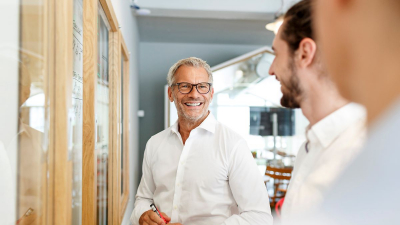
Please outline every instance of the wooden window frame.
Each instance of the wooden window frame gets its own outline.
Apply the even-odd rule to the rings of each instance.
[[[72,81],[69,79],[73,71],[73,58],[72,41],[73,19],[72,13],[73,9],[72,1],[57,1],[53,0],[55,7],[55,22],[52,28],[55,33],[55,41],[54,45],[55,51],[54,61],[55,68],[54,72],[55,88],[55,109],[53,115],[55,117],[54,122],[55,129],[54,138],[51,142],[54,146],[54,190],[53,197],[54,201],[53,212],[54,216],[49,224],[55,224],[66,225],[71,222],[71,215],[72,211],[71,204],[72,199],[71,190],[72,168],[72,163],[68,161],[68,98],[68,94],[72,87]]]
[[[96,129],[95,115],[96,111],[95,105],[96,99],[98,41],[97,30],[99,3],[103,9],[110,26],[109,37],[109,122],[108,207],[108,223],[113,225],[121,224],[129,198],[129,85],[129,53],[120,31],[116,16],[110,0],[83,0],[83,77],[82,150],[82,224],[89,225],[95,225],[97,218],[97,157],[95,153]],[[71,224],[71,199],[72,163],[68,161],[68,103],[72,86],[70,79],[73,69],[72,31],[73,27],[73,1],[67,0],[48,0],[50,27],[50,48],[54,49],[54,57],[49,57],[49,71],[54,71],[54,75],[50,76],[50,82],[56,85],[50,85],[51,111],[52,122],[49,127],[54,133],[49,144],[49,200],[47,220],[49,224],[67,225]],[[124,119],[123,124],[124,128],[124,187],[121,187],[121,157],[118,142],[120,128],[119,124],[120,120],[119,115],[121,88],[121,73],[124,77]],[[121,53],[124,54],[124,71],[121,71]],[[121,188],[126,191],[121,196]],[[52,14],[55,19],[51,19]]]
[[[84,59],[83,68],[83,82],[84,88],[83,96],[84,100],[83,107],[83,167],[82,171],[83,175],[82,206],[82,224],[96,225],[97,215],[96,211],[97,205],[97,158],[95,152],[95,104],[96,98],[95,93],[97,81],[97,56],[98,50],[97,41],[97,30],[99,3],[103,9],[110,26],[109,37],[109,110],[109,161],[108,168],[109,172],[108,183],[108,224],[120,224],[119,209],[118,199],[115,199],[115,193],[118,186],[118,177],[115,176],[115,167],[119,166],[118,161],[117,139],[118,135],[115,131],[118,129],[117,110],[117,98],[118,84],[116,80],[119,76],[120,67],[119,58],[119,28],[115,13],[110,0],[84,0],[83,4],[84,42],[84,46],[83,55]]]
[[[123,131],[123,161],[124,159],[122,171],[123,169],[123,187],[120,187],[119,193],[123,191],[122,196],[120,193],[120,207],[119,205],[120,213],[120,220],[119,224],[121,224],[126,210],[129,197],[129,59],[129,52],[121,32],[120,33],[119,38],[120,38],[121,50],[119,63],[121,63],[123,55],[123,71],[120,72],[120,75],[123,76],[123,84],[119,78],[119,82],[123,86],[123,107],[119,109],[123,111],[124,119],[120,122],[124,128]],[[121,178],[121,171],[118,177]],[[118,140],[121,140],[120,136]],[[122,183],[119,181],[119,185]],[[121,91],[118,92],[121,94]],[[118,167],[121,169],[121,166]],[[121,157],[118,158],[121,159]],[[118,164],[121,165],[121,163]]]

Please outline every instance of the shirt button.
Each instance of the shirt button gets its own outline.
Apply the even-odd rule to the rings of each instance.
[[[183,161],[182,160],[181,165],[184,165],[186,163]]]
[[[174,210],[177,210],[177,206],[174,206]]]
[[[177,187],[181,186],[180,185],[180,183],[177,183]]]

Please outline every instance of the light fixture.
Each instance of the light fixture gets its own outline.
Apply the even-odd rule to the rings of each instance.
[[[151,14],[151,11],[148,9],[144,9],[138,6],[135,2],[134,0],[132,4],[131,3],[131,8],[135,9],[135,11],[137,15],[141,15],[142,16]]]
[[[243,71],[239,69],[239,71],[238,69],[235,73],[235,80],[238,80],[242,78],[244,73]]]
[[[274,32],[275,34],[276,35],[279,29],[283,23],[284,19],[283,20],[283,15],[282,15],[278,17],[277,17],[275,21],[271,23],[269,23],[266,25],[266,29]]]
[[[284,15],[287,9],[286,6],[285,0],[281,0],[281,5],[279,9],[275,14],[275,21],[266,25],[266,29],[274,32],[276,36],[276,33],[277,35],[279,29],[283,23],[284,19]],[[295,0],[297,1],[299,0]]]

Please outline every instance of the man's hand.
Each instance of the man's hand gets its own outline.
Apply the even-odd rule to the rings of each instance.
[[[164,225],[170,221],[172,219],[165,214],[166,213],[161,212],[161,213],[166,220],[167,222],[165,223],[156,213],[151,210],[148,210],[142,214],[139,220],[139,224],[142,225]],[[179,224],[174,224],[177,225]]]

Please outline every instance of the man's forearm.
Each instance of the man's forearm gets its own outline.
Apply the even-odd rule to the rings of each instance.
[[[244,212],[239,215],[233,215],[225,220],[221,225],[271,225],[273,224],[273,220],[272,216],[269,212],[249,211],[248,212]]]
[[[147,211],[151,209],[149,205],[153,203],[152,199],[137,197],[136,197],[134,210],[133,211],[131,216],[130,221],[133,225],[139,225],[139,219],[142,214]]]

